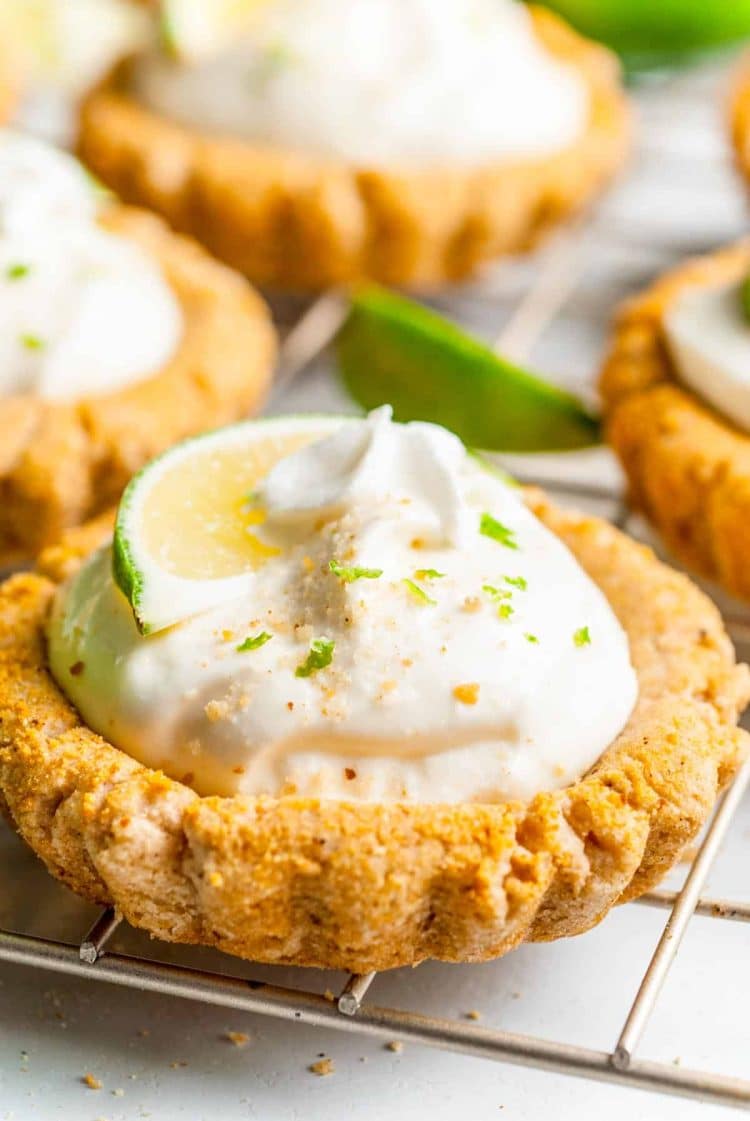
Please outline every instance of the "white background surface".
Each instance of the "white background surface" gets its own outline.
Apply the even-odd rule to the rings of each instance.
[[[0,964],[0,1121],[130,1121],[147,1116],[162,1121],[238,1121],[242,1119],[323,1121],[405,1119],[410,1121],[583,1119],[607,1117],[608,1121],[719,1121],[732,1113],[715,1107],[405,1045],[395,1054],[377,1040],[291,1024]],[[744,196],[730,169],[720,117],[728,70],[714,66],[640,90],[642,138],[631,172],[603,206],[572,267],[586,266],[573,298],[533,352],[536,365],[571,385],[590,385],[611,309],[617,298],[687,251],[700,251],[737,236],[747,227]],[[498,962],[480,966],[427,965],[378,977],[368,999],[378,1003],[458,1018],[476,1008],[484,1024],[607,1049],[613,1046],[665,916],[642,906],[627,905],[586,936],[553,945],[524,947]],[[639,1052],[640,1056],[750,1077],[750,935],[740,924],[695,918]],[[78,942],[95,913],[52,881],[8,829],[0,823],[0,926]],[[485,283],[439,299],[438,303],[489,337],[499,333],[535,265],[499,266]],[[116,935],[115,948],[322,991],[339,988],[344,977],[247,965],[215,953],[157,946],[133,931]],[[750,806],[745,806],[711,880],[710,892],[747,898],[750,893]],[[340,408],[343,400],[322,363],[290,392],[283,408]],[[611,463],[600,453],[579,460],[585,475],[616,474]],[[320,1079],[306,1069],[321,1053],[334,1060],[335,1074]],[[227,1030],[249,1033],[249,1043],[240,1049],[222,1037]],[[102,1081],[101,1090],[89,1090],[80,1079],[88,1071]]]

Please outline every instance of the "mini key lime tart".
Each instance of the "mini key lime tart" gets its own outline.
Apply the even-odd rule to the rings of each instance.
[[[744,242],[704,257],[687,261],[622,308],[601,379],[608,437],[624,466],[634,506],[645,514],[662,535],[671,551],[697,572],[720,583],[729,593],[750,600],[750,285],[750,243]]]
[[[41,558],[39,573],[16,575],[0,589],[0,793],[21,833],[56,875],[88,899],[114,904],[131,922],[169,940],[210,944],[247,958],[366,971],[434,958],[472,961],[500,955],[524,939],[550,939],[588,929],[618,901],[636,896],[659,879],[695,834],[747,749],[735,720],[748,695],[746,668],[738,667],[715,607],[684,577],[664,567],[649,551],[597,519],[562,512],[489,472],[445,429],[422,423],[395,425],[386,407],[363,419],[300,417],[247,422],[180,444],[149,465],[126,488],[111,539],[102,542],[102,525],[76,531]]]
[[[583,39],[543,8],[530,10],[512,0],[445,0],[437,5],[414,0],[247,0],[245,20],[221,19],[227,5],[212,10],[216,25],[199,5],[173,0],[166,6],[169,50],[145,52],[118,70],[85,102],[80,147],[91,168],[128,200],[154,208],[253,280],[271,287],[313,289],[366,277],[418,287],[434,286],[469,275],[492,256],[526,249],[543,232],[596,195],[622,163],[629,145],[629,115],[614,56]]]
[[[100,191],[77,161],[39,142],[6,130],[0,136],[0,564],[25,557],[117,498],[131,475],[154,454],[187,435],[244,415],[260,401],[268,384],[274,356],[273,332],[265,306],[243,279],[208,257],[202,249],[171,233],[157,217],[121,206]]]
[[[0,81],[12,97],[12,121],[15,127],[28,129],[58,143],[70,143],[75,137],[78,107],[83,96],[90,91],[119,58],[146,48],[154,40],[153,21],[144,4],[134,0],[2,0],[0,7]]]

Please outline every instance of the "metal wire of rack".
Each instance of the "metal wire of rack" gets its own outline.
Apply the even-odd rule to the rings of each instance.
[[[750,763],[748,759],[720,800],[682,886],[678,891],[654,890],[634,902],[670,912],[615,1045],[600,1051],[559,1041],[374,1005],[365,999],[377,974],[350,975],[334,1002],[318,993],[106,951],[108,943],[122,919],[111,909],[104,909],[77,945],[0,929],[0,960],[254,1013],[356,1033],[420,1043],[488,1059],[702,1100],[750,1110],[750,1080],[685,1068],[638,1057],[638,1047],[693,914],[714,919],[750,923],[750,901],[703,896],[706,880],[741,801],[750,784]],[[572,291],[582,264],[580,242],[586,228],[578,226],[561,238],[548,255],[536,279],[520,301],[496,344],[519,360],[560,309]],[[345,318],[347,303],[344,293],[330,292],[317,299],[290,330],[282,346],[274,396],[275,401],[330,344]],[[528,478],[520,481],[541,484],[564,498],[575,500],[595,499],[611,505],[611,520],[624,528],[630,516],[620,494],[606,485]],[[728,620],[729,627],[746,635],[750,629],[741,619]]]

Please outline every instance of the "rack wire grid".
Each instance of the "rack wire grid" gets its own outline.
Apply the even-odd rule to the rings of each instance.
[[[107,945],[122,919],[111,909],[103,910],[77,945],[0,928],[0,960],[289,1020],[392,1039],[407,1040],[490,1059],[750,1109],[750,1080],[700,1071],[638,1057],[638,1047],[693,915],[711,918],[718,929],[724,921],[750,923],[750,900],[703,896],[706,880],[750,781],[749,759],[720,799],[679,891],[653,890],[631,904],[664,909],[668,917],[614,1045],[597,1051],[570,1043],[376,1005],[365,999],[377,974],[350,975],[334,1002],[319,993],[107,951]],[[722,210],[722,220],[733,228],[719,231],[700,223],[691,225],[699,240],[688,243],[655,215],[644,224],[637,199],[649,175],[686,185],[685,205],[698,212],[696,183],[708,149],[726,179],[726,154],[708,138],[706,109],[717,97],[716,74],[710,69],[702,76],[687,75],[648,88],[640,94],[643,134],[635,171],[614,198],[572,225],[533,260],[496,265],[479,282],[435,299],[433,303],[488,333],[487,321],[504,324],[494,340],[501,351],[517,360],[539,350],[554,323],[564,326],[577,289],[588,273],[590,284],[581,294],[574,329],[581,330],[582,313],[601,335],[607,320],[602,313],[625,290],[689,250],[705,248],[742,224],[741,211]],[[301,311],[289,301],[278,304],[279,319],[287,324],[270,411],[286,410],[291,395],[297,408],[336,396],[328,376],[327,350],[346,316],[346,293],[327,292]],[[569,455],[565,461],[536,456],[532,472],[526,459],[506,459],[522,482],[540,483],[565,501],[600,504],[615,523],[642,536],[643,528],[628,512],[612,467],[584,457],[582,467]],[[750,642],[750,620],[732,605],[725,610],[726,623],[738,643]],[[612,259],[625,265],[626,280],[612,277]],[[605,282],[591,273],[602,260],[609,263]],[[585,389],[577,370],[559,379]],[[703,212],[717,184],[704,181]],[[676,134],[671,125],[676,105],[683,124]],[[590,350],[595,353],[600,339],[594,338]]]

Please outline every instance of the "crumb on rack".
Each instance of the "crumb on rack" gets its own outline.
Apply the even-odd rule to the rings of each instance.
[[[325,1077],[334,1073],[334,1064],[332,1059],[328,1058],[322,1058],[311,1064],[308,1068],[309,1071],[321,1077]]]
[[[472,1009],[465,1013],[466,1018],[473,1021],[477,1021],[481,1020],[482,1016],[481,1012],[476,1009]]]
[[[247,1033],[236,1031],[227,1031],[223,1034],[225,1040],[232,1043],[236,1047],[241,1048],[248,1044],[250,1037]]]
[[[102,1082],[90,1072],[86,1072],[82,1077],[81,1081],[91,1090],[100,1090],[102,1087]]]
[[[335,995],[331,989],[327,988],[323,993],[324,999],[332,1003],[335,1001]]]
[[[390,1051],[396,1053],[401,1053],[403,1050],[403,1043],[398,1040],[393,1040],[386,1043],[386,1048]]]

